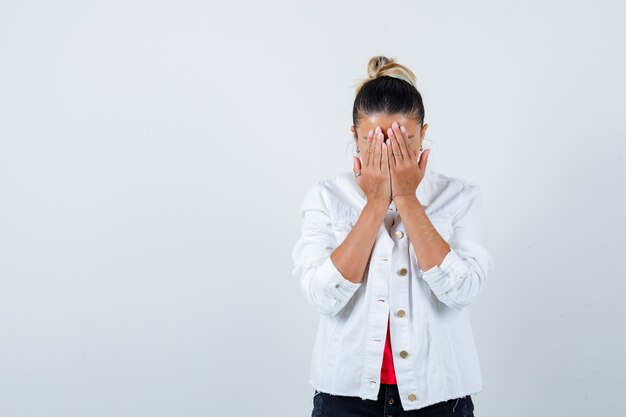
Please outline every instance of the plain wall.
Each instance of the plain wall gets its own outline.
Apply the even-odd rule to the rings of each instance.
[[[481,184],[487,219],[488,247],[497,262],[480,297],[470,309],[486,389],[473,397],[477,416],[603,416],[621,412],[626,379],[625,294],[626,66],[626,4],[622,1],[431,2],[157,1],[5,1],[0,2],[0,416],[310,416],[313,392],[307,381],[318,316],[306,303],[292,274],[291,250],[300,232],[299,206],[306,190],[319,180],[352,168],[351,115],[355,84],[366,75],[366,64],[373,55],[390,55],[414,71],[425,105],[431,168]]]

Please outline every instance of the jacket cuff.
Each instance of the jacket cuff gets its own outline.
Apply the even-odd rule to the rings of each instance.
[[[470,267],[461,259],[455,251],[451,249],[447,254],[439,266],[435,265],[428,270],[423,272],[422,277],[428,284],[435,295],[439,296],[447,292],[458,285],[459,285],[460,280],[467,276],[470,271]]]
[[[321,279],[321,284],[322,288],[329,296],[333,297],[342,302],[347,302],[362,284],[362,282],[358,283],[354,283],[343,276],[336,267],[329,256],[318,268],[318,274]]]

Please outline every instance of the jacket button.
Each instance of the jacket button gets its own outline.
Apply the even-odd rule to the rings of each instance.
[[[399,239],[403,238],[404,236],[404,232],[400,231],[402,230],[398,230],[394,232],[395,237]]]
[[[408,395],[408,399],[411,401],[415,401],[417,397],[416,396],[416,395],[412,393]]]
[[[399,309],[398,311],[397,309],[396,316],[399,317],[404,317],[405,315],[405,311],[403,309]]]
[[[408,352],[404,350],[403,350],[399,352],[399,356],[402,358],[406,358],[408,356]]]
[[[400,276],[404,276],[407,275],[408,271],[406,268],[403,268],[399,269],[398,273]]]

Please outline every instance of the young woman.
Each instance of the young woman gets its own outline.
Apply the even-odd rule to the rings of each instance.
[[[426,169],[431,149],[423,150],[422,144],[428,125],[424,123],[424,108],[412,71],[391,59],[379,56],[371,59],[368,65],[369,77],[358,86],[353,109],[353,133],[357,149],[353,169],[322,180],[309,189],[300,208],[302,216],[302,232],[293,249],[294,274],[308,303],[321,315],[312,358],[310,384],[315,388],[312,417],[473,416],[474,407],[471,396],[484,388],[467,307],[478,297],[494,261],[484,245],[484,217],[478,184]]]

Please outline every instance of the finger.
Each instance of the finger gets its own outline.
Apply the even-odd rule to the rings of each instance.
[[[392,160],[393,156],[391,148],[393,146],[391,140],[387,145],[387,161],[389,161],[389,197],[390,199],[393,194],[393,176],[392,172],[395,172],[395,168],[394,163]]]
[[[412,158],[402,146],[402,141],[399,135],[391,128],[388,129],[390,139],[391,138],[395,141],[396,145],[395,149],[396,155],[396,161],[398,164],[405,160],[411,160]]]
[[[373,153],[375,149],[375,146],[377,138],[377,130],[373,131],[371,137],[369,140],[367,148],[368,157],[368,167],[370,167],[374,165]]]
[[[428,159],[430,156],[430,149],[426,149],[420,156],[420,160],[419,164],[420,170],[423,175],[425,171],[426,173],[426,166],[428,163]]]
[[[394,141],[394,151],[399,154],[395,157],[401,159],[396,162],[401,162],[403,158],[408,158],[409,156],[403,149],[400,141],[401,133],[397,130],[393,128],[397,123],[393,121],[392,128],[389,128],[389,134],[390,138]]]
[[[374,167],[375,168],[380,171],[381,169],[381,154],[382,142],[382,138],[383,136],[381,131],[377,136],[377,139],[373,142],[375,142],[375,145],[373,154],[373,158],[372,162]]]
[[[370,155],[370,149],[372,140],[374,136],[374,131],[370,130],[366,138],[366,142],[364,147],[363,145],[364,151],[362,156],[363,158],[363,165],[367,166],[369,165]]]
[[[425,173],[430,153],[430,149],[428,149],[421,153],[420,160],[418,166],[423,178],[424,173]]]
[[[394,131],[394,135],[397,131],[396,137],[400,143],[400,147],[404,158],[409,159],[414,159],[409,149],[408,140],[408,134],[402,132],[398,123],[394,122],[392,125],[392,130]]]
[[[395,173],[396,163],[393,153],[395,151],[395,147],[393,139],[389,141],[389,146],[387,146],[388,150],[388,159],[391,173]]]
[[[392,133],[389,133],[390,140],[392,144],[392,149],[396,154],[393,163],[396,164],[400,163],[404,155],[403,154],[401,148],[400,143],[398,139],[393,133],[392,129],[389,129],[389,132],[392,132]]]
[[[382,144],[382,156],[381,160],[382,168],[383,172],[388,174],[389,173],[389,169],[388,154],[389,154],[388,150],[389,146],[384,142]]]
[[[358,157],[354,156],[356,157],[353,157],[353,172],[355,175],[356,177],[356,174],[361,172],[361,163]]]

